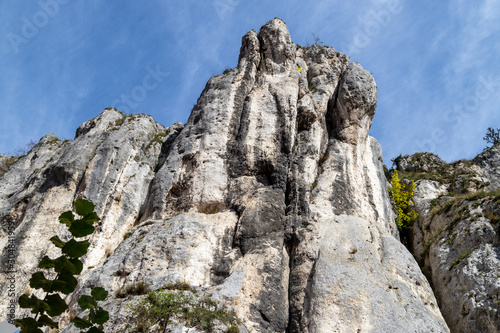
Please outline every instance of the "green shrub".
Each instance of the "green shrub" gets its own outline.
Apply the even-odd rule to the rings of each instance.
[[[430,203],[430,208],[432,209],[437,206],[439,205],[440,198],[438,197],[439,198],[432,199]]]
[[[164,289],[168,290],[172,290],[191,291],[195,291],[197,290],[188,283],[184,281],[175,281],[177,282],[172,282],[165,285],[164,288]]]
[[[488,212],[485,212],[485,217],[491,221],[492,223],[496,223],[500,222],[500,216],[499,216],[494,212],[490,211],[486,211]]]
[[[453,207],[457,207],[467,202],[473,201],[472,206],[477,207],[481,203],[476,201],[486,198],[489,198],[493,200],[497,200],[500,196],[500,190],[492,191],[488,191],[480,190],[478,191],[470,192],[466,194],[456,195],[452,198],[445,202],[441,205],[438,204],[432,208],[430,212],[430,216],[432,217],[437,214],[448,213]],[[465,211],[466,207],[461,208]]]
[[[318,184],[317,185],[317,181],[314,181],[310,186],[310,190],[312,191],[316,188]]]
[[[130,238],[128,237],[132,236],[135,231],[136,230],[130,230],[126,232],[124,236],[124,240]]]
[[[148,144],[145,149],[147,150],[148,149],[153,145],[157,143],[161,144],[159,145],[163,144],[165,137],[169,136],[168,135],[168,130],[167,132],[163,132],[157,133],[154,134],[151,140]]]
[[[170,291],[160,290],[155,292],[150,292],[147,297],[143,299],[136,305],[130,306],[136,320],[136,332],[146,331],[154,325],[158,325],[164,330],[170,321],[175,318],[184,322],[187,327],[195,327],[206,332],[212,332],[216,321],[233,326],[239,322],[233,311],[229,311],[225,306],[219,306],[215,301],[210,298],[199,298],[191,293],[182,291]],[[235,332],[233,327],[230,332]]]

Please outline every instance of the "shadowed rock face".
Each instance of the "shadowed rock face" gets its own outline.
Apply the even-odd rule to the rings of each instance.
[[[97,203],[102,217],[120,209],[114,220],[127,219],[127,223],[118,224],[120,233],[105,234],[107,223],[92,237],[97,246],[105,247],[110,242],[109,257],[89,255],[86,272],[72,301],[95,285],[102,285],[111,291],[142,281],[155,290],[174,281],[185,281],[234,309],[249,332],[386,332],[448,332],[428,283],[412,256],[399,242],[382,166],[382,151],[376,140],[368,136],[376,105],[376,85],[370,73],[332,48],[315,46],[304,48],[294,45],[283,21],[274,19],[262,27],[259,33],[252,31],[244,35],[237,68],[209,80],[183,129],[172,125],[162,149],[158,145],[153,154],[140,154],[137,162],[123,141],[114,143],[110,129],[102,126],[102,117],[114,117],[109,110],[78,131],[79,136],[65,148],[56,149],[55,167],[41,169],[42,178],[32,192],[40,197],[68,195],[66,202],[57,207],[21,208],[35,216],[51,209],[55,214],[67,209],[76,196],[85,196]],[[135,163],[147,163],[147,172],[134,176],[142,181],[130,203],[135,208],[125,211],[116,201],[116,179]],[[133,300],[112,297],[107,306],[112,316],[106,327],[107,331],[132,330],[133,317],[126,305]],[[18,193],[1,206],[2,214],[12,214],[22,195]],[[82,171],[74,171],[69,156],[89,156],[77,164]],[[26,225],[36,225],[34,218],[19,218],[19,231]],[[0,180],[7,183],[16,177],[14,166]],[[42,195],[41,188],[51,174],[59,175],[50,184]],[[48,239],[54,233],[56,221],[53,227],[42,235]],[[152,130],[143,136],[151,136],[159,126],[151,122]],[[131,133],[128,140],[137,140],[139,133]],[[2,199],[11,192],[2,189]],[[92,147],[85,155],[77,152]],[[73,182],[78,191],[69,191]],[[41,253],[34,245],[31,253]]]

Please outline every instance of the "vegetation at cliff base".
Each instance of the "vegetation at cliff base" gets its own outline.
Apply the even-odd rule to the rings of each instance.
[[[214,329],[217,321],[224,324],[228,327],[226,332],[239,332],[238,325],[239,321],[234,312],[229,310],[225,306],[221,306],[209,297],[201,297],[190,292],[185,292],[185,285],[182,290],[168,291],[163,289],[155,292],[149,292],[147,296],[131,307],[137,323],[135,330],[138,332],[148,332],[152,327],[158,325],[163,331],[173,319],[181,320],[187,327],[195,327],[200,330],[211,333]]]
[[[397,225],[400,230],[407,229],[411,228],[415,219],[418,217],[418,213],[411,209],[413,203],[411,199],[413,195],[413,192],[416,186],[412,179],[408,188],[399,178],[397,169],[394,172],[390,181],[390,185],[388,188],[391,198],[395,206],[397,215],[396,220]]]

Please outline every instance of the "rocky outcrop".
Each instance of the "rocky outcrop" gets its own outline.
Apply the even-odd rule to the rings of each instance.
[[[16,156],[8,156],[0,154],[0,176],[2,176],[10,167],[12,165],[20,158]]]
[[[499,306],[500,302],[500,240],[499,236],[500,216],[500,193],[498,189],[498,147],[495,147],[479,155],[472,161],[460,161],[448,164],[431,154],[419,154],[403,157],[397,161],[402,177],[416,179],[417,186],[414,195],[416,210],[420,215],[412,229],[411,246],[413,254],[419,259],[424,271],[431,282],[443,314],[452,332],[499,332],[500,322]]]
[[[94,286],[102,285],[112,292],[105,305],[112,319],[106,324],[105,331],[135,331],[134,305],[144,296],[122,296],[127,286],[146,285],[152,292],[178,282],[186,282],[195,288],[198,294],[209,296],[233,309],[241,320],[240,332],[449,332],[426,278],[411,255],[400,242],[383,172],[382,152],[377,141],[368,135],[376,104],[376,82],[358,63],[349,63],[349,59],[332,48],[313,46],[304,49],[292,43],[284,22],[275,18],[260,29],[260,32],[250,31],[243,38],[237,67],[209,80],[183,129],[175,124],[166,130],[144,115],[134,120],[126,118],[115,133],[114,122],[120,121],[122,115],[112,109],[80,127],[75,140],[49,152],[55,156],[50,162],[41,163],[40,174],[24,193],[15,181],[23,171],[28,174],[35,153],[46,161],[53,157],[47,152],[49,143],[44,139],[1,178],[2,216],[16,215],[19,235],[35,235],[35,229],[44,231],[37,235],[48,236],[57,231],[55,215],[67,209],[76,197],[85,197],[98,204],[98,213],[104,218],[98,231],[92,237],[93,249],[86,258],[86,268],[76,292],[69,300],[73,309],[78,310],[74,300]],[[48,246],[21,241],[24,253],[32,253],[33,259],[19,257],[17,261],[35,263]],[[27,212],[14,215],[14,207],[28,197],[28,205],[19,211]],[[23,270],[28,274],[35,267],[27,265]],[[24,289],[27,281],[20,279],[18,284]],[[159,137],[165,143],[155,144]]]
[[[52,256],[57,254],[49,238],[64,231],[64,226],[58,222],[58,216],[63,212],[72,209],[74,200],[83,197],[95,202],[97,206],[96,210],[102,218],[98,230],[91,237],[91,246],[85,260],[85,268],[97,265],[113,252],[120,243],[124,235],[137,221],[142,203],[145,199],[163,147],[158,141],[173,139],[180,129],[179,125],[174,125],[167,129],[153,121],[150,116],[126,116],[116,110],[107,109],[99,116],[81,125],[73,141],[61,141],[53,134],[46,135],[28,154],[17,161],[0,179],[0,212],[4,229],[0,241],[2,252],[2,266],[6,268],[7,250],[7,227],[15,227],[15,258],[17,293],[29,292],[28,280],[41,258],[46,254]],[[10,300],[5,293],[1,295],[0,306],[3,310]],[[0,291],[7,292],[5,275],[0,275]]]
[[[495,190],[500,189],[500,146],[498,144],[486,150],[475,158],[474,162],[481,167],[484,177],[487,178],[490,183],[487,189],[491,190]]]

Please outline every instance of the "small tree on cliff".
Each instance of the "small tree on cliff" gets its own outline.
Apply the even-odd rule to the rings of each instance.
[[[388,188],[391,198],[395,206],[397,215],[396,219],[396,223],[399,230],[409,229],[412,227],[414,220],[418,217],[418,213],[411,209],[413,205],[411,199],[413,195],[413,192],[416,186],[412,179],[408,188],[403,184],[399,178],[398,171],[394,169],[394,172],[390,181],[390,185]]]
[[[500,129],[495,129],[491,127],[489,127],[484,137],[483,138],[485,141],[493,146],[499,144],[500,142]],[[488,149],[489,147],[485,148]]]

